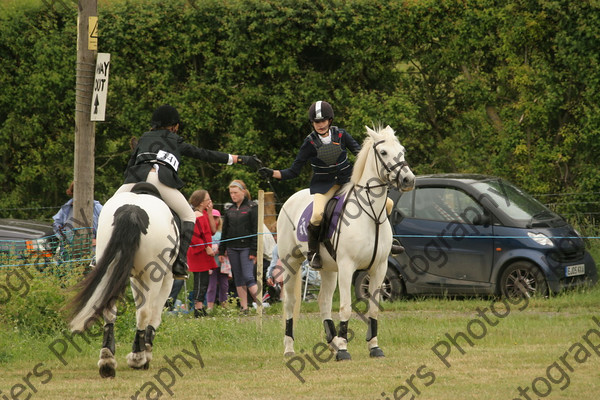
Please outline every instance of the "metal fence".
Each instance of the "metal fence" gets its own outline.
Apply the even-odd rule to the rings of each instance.
[[[0,240],[0,267],[30,266],[34,266],[41,270],[71,263],[91,263],[94,253],[93,241],[93,232],[91,228],[78,228],[66,232],[60,236],[52,235],[34,239],[24,240]]]

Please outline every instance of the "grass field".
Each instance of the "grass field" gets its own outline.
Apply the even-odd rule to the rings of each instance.
[[[379,328],[379,342],[386,355],[384,359],[370,359],[365,344],[366,324],[359,318],[351,319],[350,328],[354,336],[348,345],[353,361],[335,362],[328,351],[323,351],[324,335],[316,303],[306,303],[295,333],[297,358],[283,358],[281,305],[269,308],[260,327],[255,316],[240,317],[234,312],[221,312],[213,317],[194,319],[184,316],[165,315],[155,340],[154,359],[148,371],[131,370],[126,365],[125,356],[130,350],[134,332],[133,319],[129,331],[117,331],[117,358],[119,365],[116,379],[101,380],[96,365],[102,337],[74,337],[71,341],[63,334],[35,336],[15,330],[2,332],[0,342],[0,399],[7,399],[242,399],[498,399],[597,399],[600,386],[600,287],[549,298],[510,303],[492,299],[416,299],[382,304]]]

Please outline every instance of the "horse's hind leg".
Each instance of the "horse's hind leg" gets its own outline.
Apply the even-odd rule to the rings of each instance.
[[[115,348],[114,325],[116,318],[116,305],[113,306],[105,310],[103,314],[105,323],[104,327],[103,340],[100,356],[98,363],[99,373],[102,378],[114,378],[116,375],[117,362],[115,358]]]
[[[289,357],[293,356],[295,353],[294,349],[293,322],[294,309],[297,301],[296,294],[296,288],[298,281],[301,283],[301,277],[300,268],[302,260],[283,255],[283,253],[280,253],[280,257],[284,268],[284,283],[283,287],[284,295],[284,314],[286,317],[284,343],[284,356]]]
[[[146,363],[143,368],[148,370],[149,364],[152,360],[153,341],[155,336],[155,333],[161,323],[163,307],[170,293],[173,282],[172,274],[166,274],[163,279],[162,284],[158,292],[158,295],[154,296],[150,299],[150,307],[151,317],[145,331],[145,341]]]
[[[128,366],[134,369],[147,369],[146,342],[146,332],[149,324],[150,316],[150,296],[151,292],[146,282],[141,281],[139,276],[135,276],[131,278],[131,284],[134,296],[136,307],[136,332],[133,343],[132,350],[127,356],[127,360]]]

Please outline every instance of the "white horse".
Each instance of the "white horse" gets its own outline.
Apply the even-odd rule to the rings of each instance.
[[[161,313],[172,287],[173,277],[170,269],[178,251],[179,234],[170,209],[162,200],[153,194],[153,185],[146,183],[135,186],[132,192],[119,193],[106,202],[99,218],[97,240],[97,264],[78,286],[80,290],[70,304],[73,311],[73,317],[70,323],[71,331],[78,332],[86,330],[102,315],[105,321],[103,342],[98,365],[101,377],[114,377],[116,372],[114,325],[116,318],[116,301],[122,299],[128,282],[130,281],[136,306],[136,324],[137,328],[132,351],[127,357],[128,366],[137,369],[147,369],[152,358],[152,347],[155,331],[161,323]],[[141,192],[135,192],[141,185]]]
[[[321,283],[318,301],[327,341],[331,350],[336,353],[336,360],[346,360],[351,358],[347,350],[348,321],[351,315],[351,287],[353,274],[359,269],[368,269],[370,278],[369,291],[367,341],[370,357],[384,357],[383,351],[379,348],[377,338],[377,323],[380,289],[386,273],[388,257],[393,239],[391,226],[386,212],[387,186],[391,185],[403,191],[408,191],[414,188],[415,177],[405,160],[405,150],[396,137],[392,128],[388,127],[376,131],[367,127],[367,136],[357,157],[351,181],[340,189],[340,193],[345,195],[345,203],[331,241],[334,245],[335,260],[321,242],[320,249],[323,267],[320,271]],[[284,266],[284,308],[286,323],[284,340],[285,356],[294,356],[293,315],[297,294],[295,288],[301,275],[299,271],[307,251],[307,244],[300,234],[306,230],[307,218],[301,217],[313,199],[307,188],[292,195],[283,205],[277,221],[278,241],[278,252]],[[332,298],[338,280],[340,297],[339,328],[337,333],[331,316]]]

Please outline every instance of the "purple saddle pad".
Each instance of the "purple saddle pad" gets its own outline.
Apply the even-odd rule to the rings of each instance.
[[[308,235],[307,228],[312,215],[313,205],[312,201],[305,209],[301,215],[297,225],[298,226],[297,233],[297,240],[303,242],[308,242]],[[338,200],[331,216],[328,216],[322,221],[331,220],[327,230],[327,238],[331,238],[336,227],[341,214],[345,198],[345,193],[344,195],[334,196],[334,199]],[[329,209],[326,205],[325,210]]]

